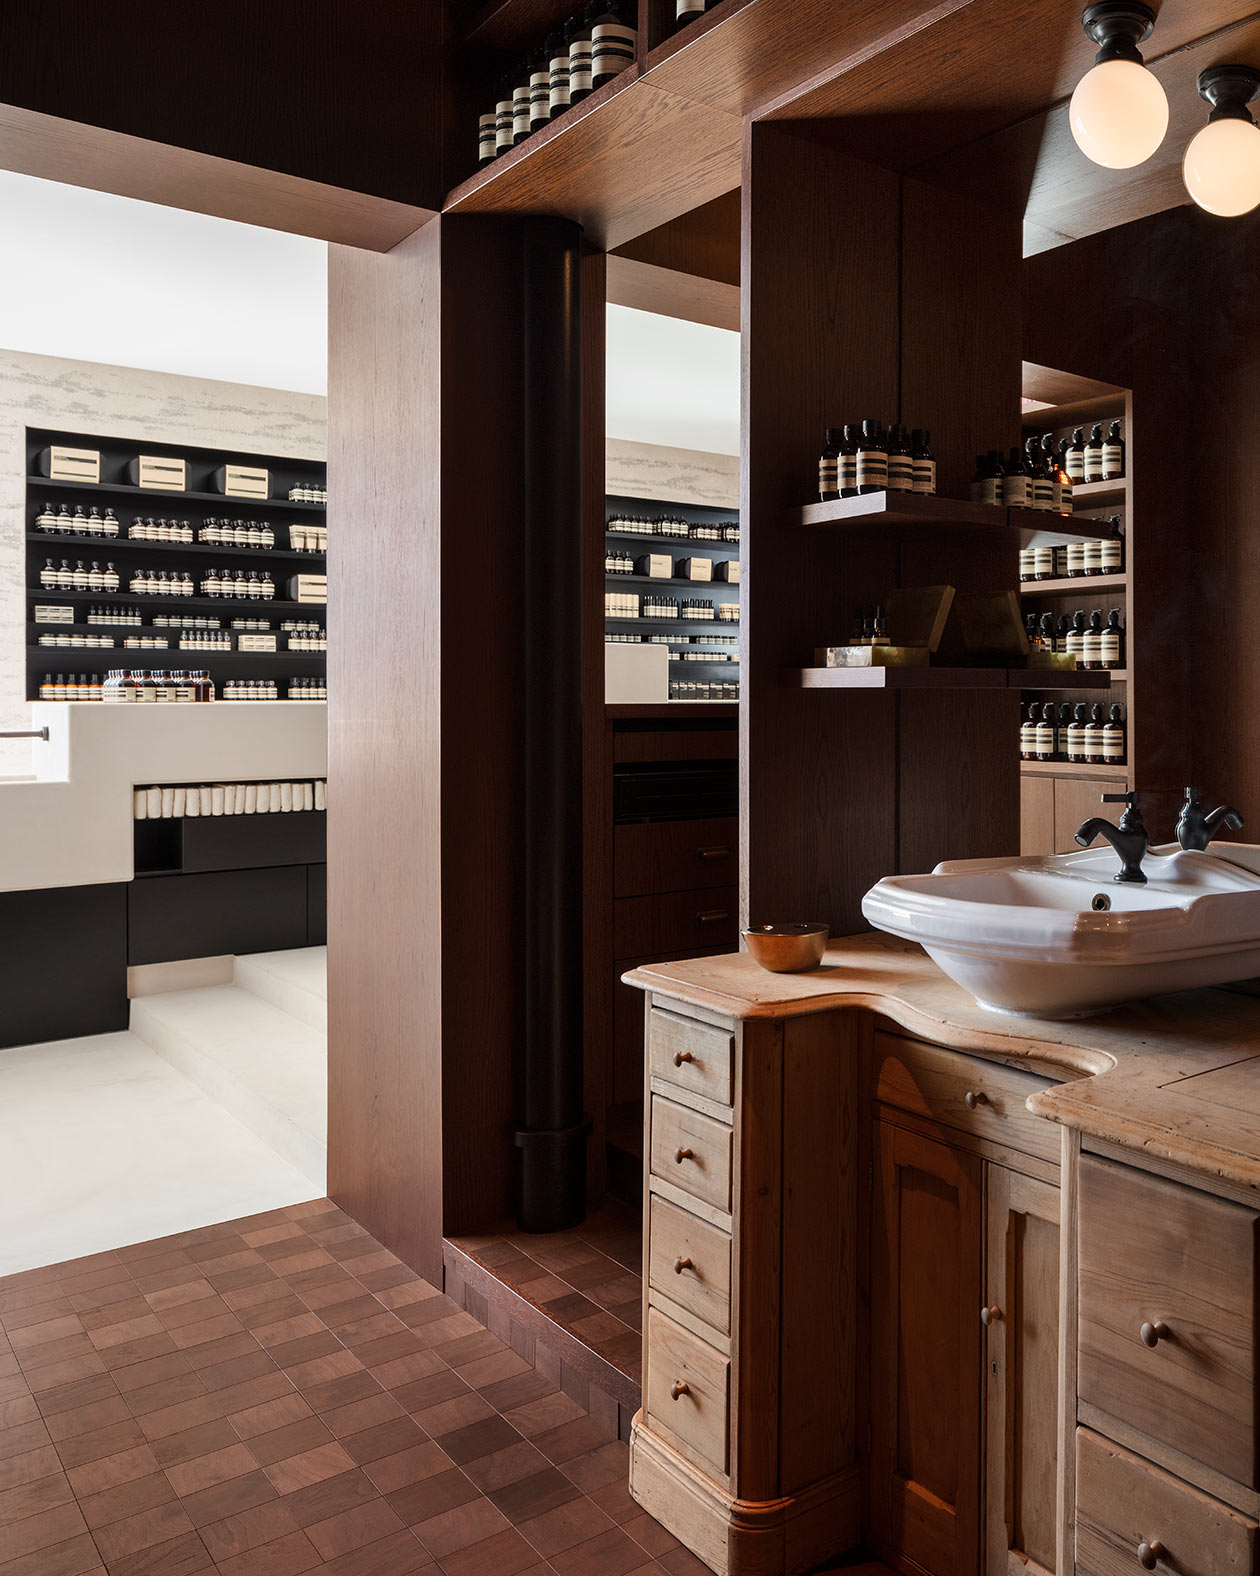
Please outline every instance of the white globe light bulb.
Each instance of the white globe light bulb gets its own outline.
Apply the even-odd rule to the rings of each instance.
[[[1165,91],[1157,79],[1143,66],[1132,60],[1113,59],[1094,66],[1079,82],[1068,107],[1071,132],[1079,148],[1091,161],[1108,168],[1127,169],[1145,162],[1159,147],[1167,130],[1169,111]]]
[[[1248,119],[1224,118],[1206,124],[1189,143],[1183,161],[1183,178],[1188,193],[1198,206],[1216,215],[1234,217],[1247,213],[1260,204],[1260,128]]]

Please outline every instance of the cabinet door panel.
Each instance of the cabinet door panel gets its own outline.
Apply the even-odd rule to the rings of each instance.
[[[1058,1421],[1059,1253],[1059,1191],[1052,1186],[990,1164],[986,1178],[987,1250],[985,1305],[991,1316],[985,1330],[986,1384],[986,1569],[988,1576],[1027,1571],[1031,1576],[1055,1570]]]
[[[1125,790],[1125,784],[1099,780],[1056,778],[1054,798],[1054,853],[1076,852],[1075,833],[1083,822],[1093,816],[1104,814],[1106,809],[1101,803],[1101,793]]]
[[[1046,776],[1026,775],[1021,777],[1021,837],[1020,852],[1024,858],[1054,853],[1054,778]]]
[[[876,1168],[872,1249],[872,1393],[871,1528],[877,1538],[936,1576],[970,1576],[977,1568],[979,1533],[980,1380],[981,1214],[982,1164],[977,1158],[878,1121],[875,1144]]]

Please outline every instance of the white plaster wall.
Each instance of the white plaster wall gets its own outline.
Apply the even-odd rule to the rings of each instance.
[[[618,497],[633,497],[736,510],[739,506],[739,456],[649,444],[610,436],[606,441],[606,494]]]
[[[326,455],[326,401],[324,397],[155,372],[0,350],[0,731],[30,727],[31,709],[25,698],[25,429],[29,426],[169,443],[323,460]],[[27,741],[0,741],[0,776],[29,774],[32,756]]]

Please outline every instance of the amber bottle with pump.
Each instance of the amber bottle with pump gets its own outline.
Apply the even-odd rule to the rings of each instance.
[[[1037,759],[1046,762],[1053,761],[1055,754],[1056,732],[1056,711],[1053,703],[1045,703],[1041,706],[1037,726],[1036,741]]]
[[[1079,665],[1089,670],[1096,670],[1102,668],[1102,611],[1096,609],[1090,612],[1088,625],[1085,632],[1081,659]]]
[[[1086,478],[1085,471],[1086,466],[1084,433],[1082,428],[1078,427],[1074,429],[1066,450],[1066,457],[1068,474],[1074,485],[1083,484]]]
[[[1049,482],[1050,494],[1049,509],[1056,513],[1062,513],[1062,486],[1058,458],[1055,448],[1053,432],[1047,432],[1042,435],[1040,442],[1040,451],[1042,467]]]
[[[838,477],[840,496],[845,498],[856,496],[858,492],[857,467],[857,459],[859,443],[859,427],[851,423],[844,425],[838,451]]]
[[[1069,516],[1073,513],[1073,479],[1069,471],[1067,460],[1068,440],[1063,438],[1059,443],[1058,452],[1059,511],[1062,515]]]
[[[820,501],[830,501],[840,497],[839,482],[839,452],[842,436],[840,429],[828,427],[825,431],[824,445],[819,458],[818,467],[818,494]]]
[[[1026,703],[1021,706],[1021,716],[1019,740],[1019,753],[1021,760],[1027,761],[1036,759],[1036,742],[1037,720],[1035,714],[1037,708],[1035,703]]]
[[[597,89],[634,63],[637,44],[637,36],[630,0],[608,0],[597,9],[592,22],[592,89]],[[637,15],[637,0],[634,14]]]
[[[1120,480],[1125,474],[1125,442],[1122,436],[1121,422],[1118,418],[1111,422],[1102,446],[1102,480]]]
[[[936,491],[936,460],[930,445],[930,432],[926,429],[914,429],[911,435],[911,449],[913,472],[913,491],[921,495],[934,495]]]
[[[558,30],[549,35],[545,48],[548,65],[548,108],[549,118],[554,118],[562,113],[569,106],[569,46],[564,32]]]
[[[1101,764],[1104,758],[1104,735],[1105,717],[1104,708],[1101,703],[1095,703],[1090,709],[1089,719],[1084,734],[1084,748],[1086,761],[1091,764]]]
[[[1084,451],[1084,479],[1087,484],[1100,482],[1104,479],[1103,466],[1103,431],[1101,423],[1096,423],[1091,427]]]
[[[1124,641],[1120,609],[1114,608],[1109,612],[1100,637],[1100,666],[1107,669],[1119,669],[1124,667]]]
[[[1085,612],[1079,609],[1072,614],[1072,622],[1066,638],[1066,651],[1077,659],[1077,665],[1081,666],[1084,653],[1085,631]]]
[[[888,491],[909,492],[914,491],[914,472],[910,445],[905,427],[899,424],[894,424],[889,427],[886,449],[887,459],[887,487]]]
[[[1089,707],[1084,702],[1075,706],[1072,721],[1068,730],[1068,761],[1075,763],[1084,763],[1086,759],[1086,733],[1089,717]]]
[[[1102,731],[1102,761],[1107,764],[1123,764],[1126,758],[1126,729],[1122,705],[1112,703],[1109,713],[1109,718]]]
[[[592,26],[594,17],[600,12],[596,1],[580,11],[566,24],[565,33],[569,40],[570,56],[569,98],[571,104],[577,103],[592,92]]]
[[[1121,531],[1120,516],[1112,516],[1109,520],[1112,534],[1100,541],[1098,555],[1100,567],[1099,573],[1116,574],[1123,572],[1124,564],[1124,541]]]
[[[1074,709],[1071,703],[1064,702],[1059,707],[1056,731],[1056,758],[1065,761],[1068,757],[1068,737],[1074,714]]]
[[[1017,446],[1011,446],[1003,480],[1001,502],[1007,507],[1018,507],[1029,508],[1032,504],[1032,483],[1031,468],[1023,451]]]

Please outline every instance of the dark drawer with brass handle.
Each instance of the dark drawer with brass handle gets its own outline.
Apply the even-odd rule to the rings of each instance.
[[[1256,1421],[1256,1346],[1260,1313],[1257,1285],[1260,1214],[1243,1206],[1099,1157],[1084,1155],[1080,1165],[1079,1220],[1079,1394],[1084,1401],[1250,1489],[1260,1486]]]
[[[614,895],[619,898],[723,887],[736,882],[738,869],[737,817],[654,822],[616,826],[614,834]]]
[[[617,899],[614,903],[614,955],[617,959],[643,957],[703,948],[715,951],[734,949],[738,940],[737,912],[738,890],[735,885],[661,895]]]

